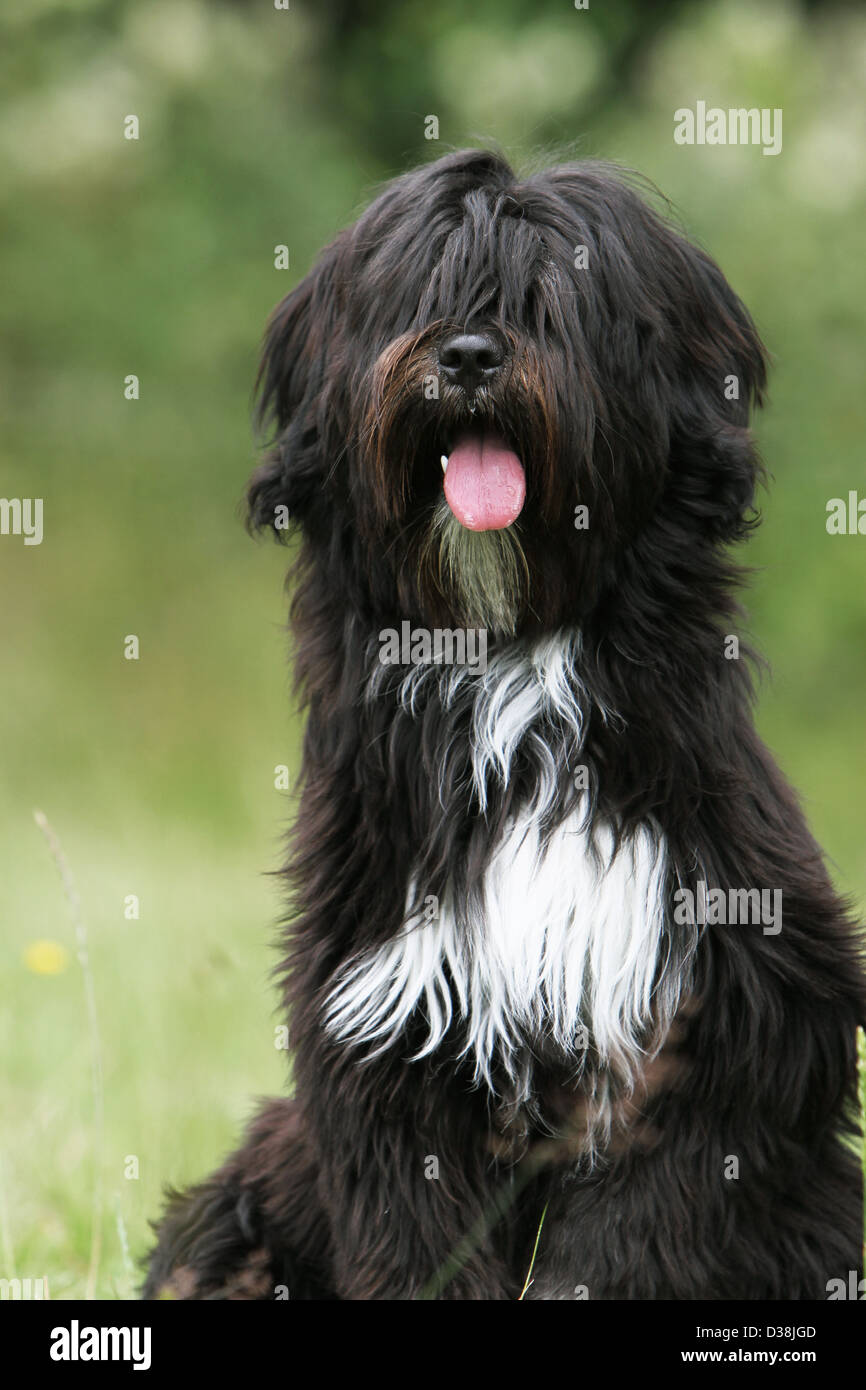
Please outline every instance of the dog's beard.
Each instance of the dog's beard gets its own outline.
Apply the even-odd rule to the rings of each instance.
[[[495,635],[510,637],[514,635],[527,595],[529,574],[525,555],[514,526],[498,530],[472,531],[461,525],[443,497],[437,505],[430,523],[419,561],[419,574],[425,570],[431,575],[439,592],[465,626],[488,629]]]

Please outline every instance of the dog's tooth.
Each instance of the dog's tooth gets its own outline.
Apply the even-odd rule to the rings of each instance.
[[[448,462],[448,456],[443,454],[440,458],[443,474],[446,471]]]

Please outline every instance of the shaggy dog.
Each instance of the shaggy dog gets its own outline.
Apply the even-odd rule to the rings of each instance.
[[[857,1024],[866,1014],[857,936],[793,795],[753,728],[748,653],[737,639],[736,570],[726,547],[748,533],[759,466],[747,421],[765,386],[765,354],[751,318],[715,264],[649,207],[634,178],[601,164],[576,162],[519,179],[499,155],[477,150],[452,154],[393,181],[274,312],[266,337],[259,390],[275,441],[249,487],[251,524],[297,535],[292,615],[297,681],[307,709],[301,802],[286,879],[291,888],[282,975],[293,1059],[294,1099],[268,1103],[236,1153],[204,1185],[169,1198],[145,1293],[187,1298],[512,1299],[520,1295],[545,1211],[528,1297],[539,1299],[818,1299],[859,1264],[859,1181],[849,1142]]]

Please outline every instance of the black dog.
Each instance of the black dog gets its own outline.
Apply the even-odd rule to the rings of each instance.
[[[299,532],[292,614],[297,678],[308,709],[300,811],[287,878],[292,887],[283,980],[294,1058],[295,1099],[268,1105],[225,1168],[193,1192],[171,1197],[145,1292],[194,1298],[511,1299],[519,1296],[546,1205],[530,1298],[825,1299],[828,1282],[858,1268],[860,1187],[849,1146],[856,1024],[866,1016],[858,939],[791,792],[753,729],[748,653],[737,646],[736,570],[725,547],[749,532],[758,466],[747,420],[765,385],[765,355],[753,322],[715,264],[657,216],[618,170],[586,162],[518,178],[497,154],[467,150],[394,180],[277,309],[268,330],[260,379],[263,415],[275,421],[275,445],[249,487],[252,525]]]

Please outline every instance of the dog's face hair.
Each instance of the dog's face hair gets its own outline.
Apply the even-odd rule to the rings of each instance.
[[[748,314],[714,263],[657,216],[620,171],[594,162],[561,166],[519,180],[501,157],[468,150],[444,158],[393,181],[276,310],[268,329],[260,379],[262,415],[276,423],[276,444],[250,484],[252,524],[274,527],[281,506],[328,559],[348,598],[372,626],[398,613],[431,626],[482,626],[503,637],[578,625],[614,591],[633,540],[664,518],[658,541],[680,565],[684,550],[731,539],[743,531],[753,499],[756,465],[747,425],[750,402],[760,398],[765,376],[764,352]],[[577,506],[589,509],[585,530],[574,527]]]

